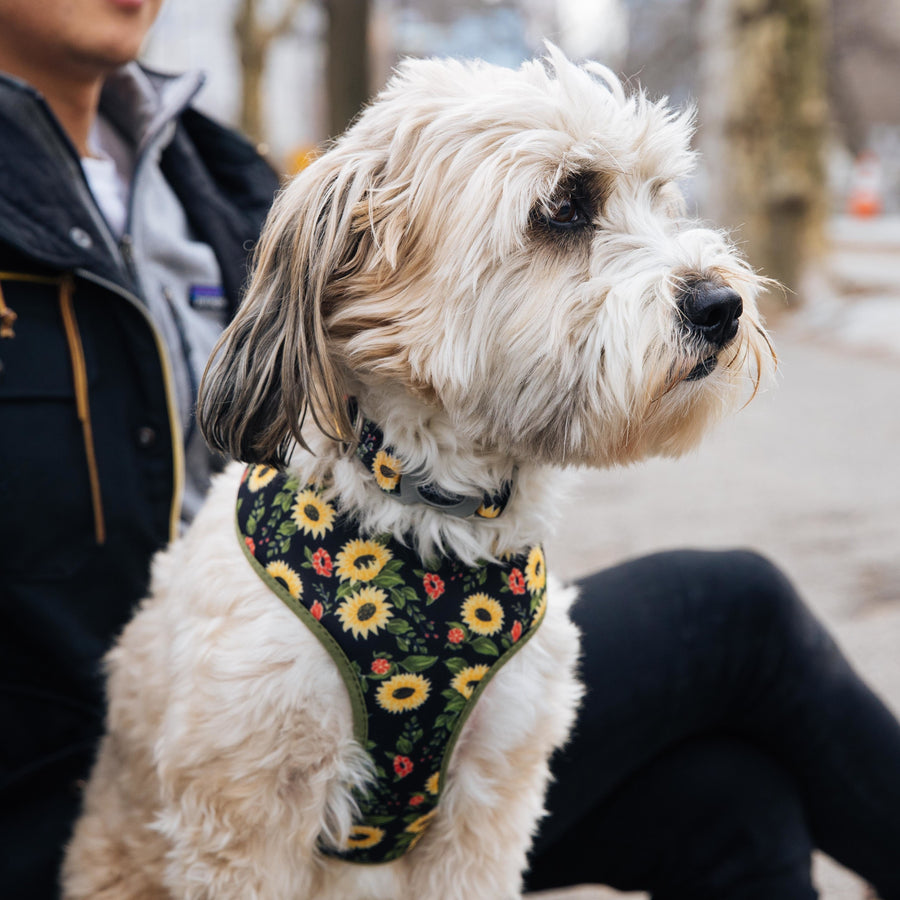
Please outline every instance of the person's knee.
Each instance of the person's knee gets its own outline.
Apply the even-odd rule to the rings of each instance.
[[[742,631],[749,639],[755,635],[771,640],[791,642],[797,639],[805,640],[811,631],[820,630],[819,624],[796,590],[786,574],[770,559],[753,550],[740,549],[718,552],[713,563],[709,557],[708,565],[715,565],[720,575],[720,599],[731,622],[740,625]]]

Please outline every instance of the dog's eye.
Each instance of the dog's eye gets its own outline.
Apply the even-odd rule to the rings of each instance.
[[[573,228],[585,224],[588,220],[577,197],[571,195],[562,198],[550,204],[545,212],[545,221],[553,227],[565,229]]]

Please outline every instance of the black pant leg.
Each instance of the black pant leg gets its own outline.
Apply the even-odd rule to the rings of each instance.
[[[563,839],[619,786],[668,749],[696,735],[736,735],[771,754],[797,783],[817,844],[874,883],[885,900],[899,898],[897,855],[900,814],[900,725],[854,673],[828,635],[780,572],[756,554],[681,551],[653,555],[598,573],[585,581],[572,615],[583,631],[583,670],[588,691],[572,741],[553,763],[557,779],[548,796],[550,815],[537,838],[536,857]]]
[[[646,764],[585,816],[566,836],[534,859],[528,881],[530,890],[559,886],[561,874],[572,883],[600,882],[624,891],[649,890],[654,900],[813,900],[818,896],[809,879],[812,845],[801,801],[791,777],[767,755],[736,738],[701,737],[678,744]]]

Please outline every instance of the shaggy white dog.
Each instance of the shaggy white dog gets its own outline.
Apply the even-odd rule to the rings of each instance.
[[[264,231],[248,296],[214,356],[201,393],[200,420],[209,441],[238,460],[276,467],[225,471],[189,532],[155,560],[150,594],[109,655],[108,726],[65,865],[65,898],[206,898],[244,900],[511,900],[519,895],[529,845],[542,812],[551,752],[565,742],[579,703],[577,634],[566,613],[573,593],[551,582],[545,596],[540,543],[560,507],[560,467],[622,465],[655,454],[677,455],[693,445],[712,421],[749,396],[772,368],[773,355],[755,309],[758,280],[721,234],[684,219],[678,181],[691,170],[691,115],[626,92],[600,65],[575,66],[551,47],[546,58],[510,71],[478,62],[408,61],[349,131],[280,193]],[[318,541],[341,515],[357,529],[338,554],[308,550],[305,564],[269,567],[280,587],[267,585],[247,554],[260,544],[262,507],[234,533],[238,491],[249,504],[270,483],[287,486],[274,500],[294,519],[270,537],[286,544],[302,531]],[[459,713],[445,756],[424,753],[431,727],[407,730],[387,751],[360,741],[358,684],[390,725],[401,723],[430,692]],[[417,621],[453,576],[437,576],[435,566],[464,564],[504,578],[502,592],[469,592],[455,622],[425,624],[434,633],[407,639],[400,609]],[[382,841],[389,817],[358,821],[374,780],[400,787],[430,763],[425,787],[396,801],[400,851],[378,866],[341,857]],[[336,634],[361,644],[390,634],[400,651],[376,654],[369,667],[345,661],[316,629],[330,617]],[[404,546],[421,559],[420,593],[405,593],[395,577]],[[370,466],[355,451],[360,427],[384,437]],[[414,650],[425,639],[440,639],[451,663]],[[451,662],[465,648],[485,655],[485,665]],[[334,600],[315,592],[314,576],[335,583]],[[455,680],[438,691],[445,664]]]

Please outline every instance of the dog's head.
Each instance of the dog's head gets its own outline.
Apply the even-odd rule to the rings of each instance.
[[[692,115],[626,92],[610,72],[597,65],[576,66],[552,47],[547,58],[510,71],[478,62],[414,61],[404,63],[388,86],[336,145],[300,174],[277,198],[261,239],[250,290],[205,376],[198,415],[210,443],[239,460],[282,464],[292,442],[304,443],[300,426],[307,413],[334,439],[352,439],[345,396],[362,385],[380,392],[401,392],[440,411],[460,434],[489,452],[555,464],[610,464],[657,453],[676,454],[693,445],[708,423],[747,395],[771,367],[772,353],[754,305],[759,281],[722,234],[684,218],[678,183],[692,168]]]

